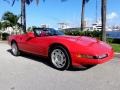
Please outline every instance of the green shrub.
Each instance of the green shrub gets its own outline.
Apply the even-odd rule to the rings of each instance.
[[[114,39],[110,38],[107,38],[107,42],[109,43],[113,43]]]
[[[101,31],[96,30],[98,31],[87,31],[89,30],[85,31],[76,30],[74,31],[65,32],[65,34],[70,35],[77,36],[81,35],[79,36],[84,36],[95,37],[100,39],[101,37]]]
[[[7,40],[7,39],[9,35],[8,33],[2,33],[2,40]]]
[[[65,34],[75,36],[86,36],[93,37],[99,39],[101,39],[102,36],[102,32],[97,30],[91,31],[87,31],[89,30],[85,31],[76,30],[72,31],[73,30],[70,31],[69,29],[69,32],[65,32]],[[107,38],[107,42],[110,43],[118,43],[119,44],[120,43],[120,39],[117,39]]]

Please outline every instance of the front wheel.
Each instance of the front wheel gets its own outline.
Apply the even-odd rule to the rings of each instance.
[[[51,62],[55,68],[59,70],[63,70],[68,69],[68,68],[70,65],[70,58],[68,53],[66,49],[61,46],[57,46],[53,48],[50,53]]]
[[[15,56],[19,56],[20,54],[20,52],[16,43],[14,41],[11,45],[11,50],[13,55]]]

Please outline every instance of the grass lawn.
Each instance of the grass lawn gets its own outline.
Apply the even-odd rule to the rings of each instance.
[[[113,44],[112,42],[111,46],[113,47],[114,51],[120,53],[120,44]]]

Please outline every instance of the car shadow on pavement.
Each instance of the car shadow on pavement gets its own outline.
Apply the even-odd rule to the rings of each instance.
[[[44,57],[39,56],[26,53],[21,53],[21,55],[20,56],[25,58],[39,62],[44,64],[54,69],[57,69],[53,67],[49,59]],[[71,67],[66,70],[68,71],[85,71],[93,67],[86,68],[80,67]],[[8,52],[12,55],[11,49],[8,49],[7,52]],[[16,55],[16,57],[17,57],[17,56]]]
[[[86,67],[83,66],[79,67],[74,67],[74,66],[69,68],[68,71],[85,71],[91,69],[91,68],[96,66],[97,65],[92,65],[91,67],[90,65]]]

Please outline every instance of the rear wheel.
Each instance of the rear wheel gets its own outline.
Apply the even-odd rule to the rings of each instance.
[[[55,68],[59,70],[63,70],[68,69],[68,68],[70,65],[70,58],[68,53],[66,49],[61,46],[56,46],[53,48],[52,49],[50,53],[51,62]]]
[[[19,48],[18,47],[16,43],[14,41],[11,45],[11,50],[13,55],[15,56],[19,56],[20,54]]]

